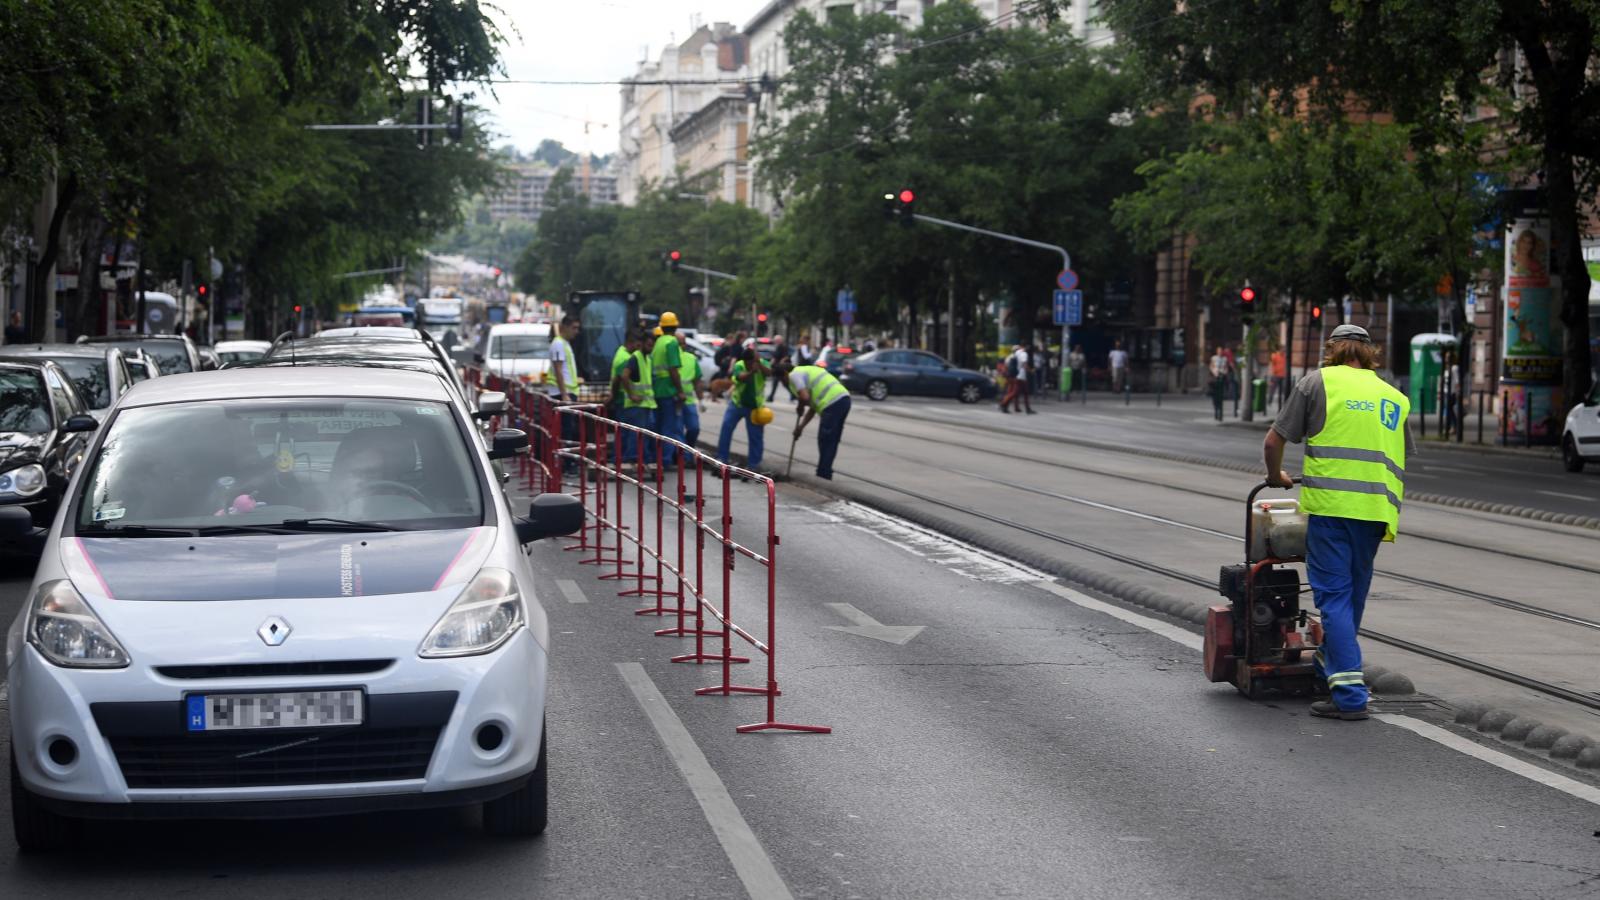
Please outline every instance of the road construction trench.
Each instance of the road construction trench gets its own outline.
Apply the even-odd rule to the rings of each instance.
[[[994,471],[1005,480],[1156,515],[1226,533],[1242,531],[1243,496],[1256,481],[1250,476],[1141,459],[1146,472],[1129,471],[1120,479],[1091,476],[1006,456],[1003,440],[965,450],[880,432],[869,414],[869,428],[847,429],[838,464],[841,479],[853,472],[1012,521],[1158,564],[1210,582],[1220,565],[1242,558],[1242,547],[1235,541],[954,475],[951,471]],[[1566,687],[1590,690],[1600,672],[1592,634],[1582,629],[1431,588],[1378,577],[1365,624],[1380,631]],[[1473,543],[1491,545],[1497,540],[1486,523],[1419,506],[1407,509],[1400,544],[1385,547],[1379,554],[1378,568],[1526,602],[1584,618],[1598,617],[1593,575],[1430,542],[1402,543],[1406,523],[1456,533]],[[1217,597],[1188,583],[1056,543],[1048,550],[1056,557],[1199,603],[1217,602]],[[1208,491],[1219,491],[1236,482],[1241,496],[1237,505],[1148,483],[1152,468],[1158,480],[1183,482],[1198,476]],[[974,526],[1014,541],[1028,538],[989,521]],[[1135,458],[1097,453],[1093,465],[1123,467]],[[811,468],[815,450],[808,434],[795,465]],[[1569,548],[1586,545],[1591,552],[1600,542],[1573,534],[1563,542]],[[1517,523],[1507,519],[1498,534],[1516,533]],[[891,495],[895,501],[918,507],[919,501]],[[949,517],[952,511],[933,507],[930,512]],[[787,433],[782,420],[771,430]]]

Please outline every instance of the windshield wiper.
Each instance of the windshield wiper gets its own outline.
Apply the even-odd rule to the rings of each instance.
[[[195,537],[201,533],[201,529],[192,527],[174,527],[131,524],[113,528],[80,529],[78,534],[96,537]]]
[[[310,517],[312,518],[291,519],[276,523],[242,524],[203,526],[195,530],[201,536],[215,536],[233,534],[272,534],[285,535],[317,533],[386,532],[404,530],[381,524],[326,517]]]

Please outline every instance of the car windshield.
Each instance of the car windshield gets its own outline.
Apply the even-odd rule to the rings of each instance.
[[[53,359],[65,371],[90,409],[105,409],[111,405],[108,366],[103,358],[95,358],[64,356]]]
[[[537,334],[505,334],[493,336],[488,356],[500,358],[509,357],[542,357],[548,354],[551,342],[549,336]]]
[[[31,371],[0,371],[0,432],[17,432],[35,434],[48,432],[52,425],[44,386],[40,377]]]
[[[191,372],[193,369],[185,345],[178,340],[137,341],[136,346],[154,359],[162,374],[174,374]]]
[[[464,439],[445,403],[375,399],[253,399],[187,403],[129,409],[115,417],[78,502],[77,533],[84,535],[161,536],[172,534],[221,534],[284,530],[417,530],[468,527],[483,522],[483,499]]]

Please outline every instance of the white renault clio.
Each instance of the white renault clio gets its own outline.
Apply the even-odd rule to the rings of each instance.
[[[534,597],[525,543],[578,529],[584,510],[570,495],[539,496],[525,519],[513,516],[488,464],[526,448],[522,432],[500,431],[487,454],[438,376],[418,372],[321,367],[213,371],[152,380],[124,394],[99,436],[49,534],[29,600],[7,635],[6,662],[10,689],[12,806],[19,845],[44,850],[70,842],[76,818],[96,817],[273,817],[482,803],[485,828],[503,834],[540,834],[546,823],[545,702],[548,635],[546,616]]]

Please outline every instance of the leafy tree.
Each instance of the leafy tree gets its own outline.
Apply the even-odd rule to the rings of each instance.
[[[1535,4],[1506,0],[1379,0],[1372,2],[1281,0],[1228,0],[1187,4],[1171,0],[1104,0],[1102,14],[1132,48],[1141,69],[1154,87],[1210,93],[1226,111],[1269,105],[1323,118],[1342,118],[1354,111],[1387,112],[1412,128],[1412,146],[1420,151],[1446,143],[1464,119],[1477,118],[1505,92],[1515,97],[1506,122],[1511,138],[1539,152],[1537,180],[1548,199],[1555,245],[1561,250],[1552,268],[1561,279],[1561,317],[1566,334],[1563,394],[1569,405],[1585,396],[1590,380],[1588,309],[1589,277],[1581,255],[1584,211],[1595,192],[1600,154],[1600,84],[1594,76],[1600,9],[1586,0],[1550,0]]]

